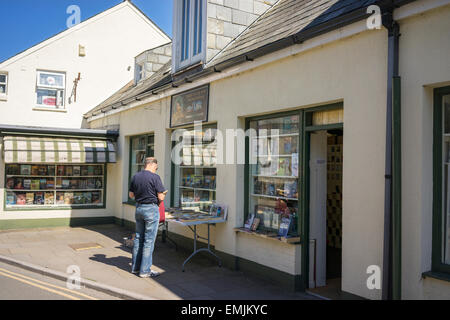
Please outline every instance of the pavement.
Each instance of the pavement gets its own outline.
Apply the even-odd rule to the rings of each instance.
[[[181,264],[191,253],[180,249],[177,252],[170,242],[163,243],[158,239],[156,243],[153,259],[154,264],[152,268],[161,273],[160,277],[143,279],[131,273],[131,248],[124,245],[123,237],[131,237],[131,231],[116,225],[101,225],[75,228],[67,227],[0,231],[0,261],[15,265],[63,280],[70,275],[66,272],[69,266],[79,266],[82,285],[125,299],[194,300],[313,300],[318,298],[304,293],[287,291],[280,287],[243,273],[218,266],[216,261],[203,253],[196,256],[187,265],[184,273],[181,269]]]

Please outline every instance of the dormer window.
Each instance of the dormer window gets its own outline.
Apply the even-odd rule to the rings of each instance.
[[[144,79],[144,73],[145,71],[144,64],[142,64],[136,63],[135,76],[135,83],[137,84],[139,82],[143,79]]]
[[[206,25],[206,0],[174,0],[174,58],[173,62],[175,71],[201,61],[205,61]]]

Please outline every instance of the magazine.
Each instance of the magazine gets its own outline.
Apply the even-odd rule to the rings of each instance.
[[[48,205],[53,205],[54,203],[54,194],[50,192],[46,192],[45,195],[45,204]]]
[[[26,205],[26,195],[24,194],[17,194],[16,199],[16,204],[19,205]]]
[[[33,205],[34,203],[34,193],[26,193],[26,204],[29,205]]]
[[[253,214],[249,214],[248,218],[244,225],[244,228],[248,230],[250,230],[253,223],[254,217],[255,219],[255,214],[251,213]]]
[[[91,198],[91,202],[95,204],[97,204],[101,203],[101,193],[99,192],[92,192]]]
[[[67,166],[66,169],[66,175],[68,176],[72,176],[73,174],[73,167],[69,166]]]
[[[14,178],[8,178],[6,184],[6,189],[14,189],[15,185],[15,181]]]
[[[8,192],[6,198],[6,205],[15,205],[16,203],[16,197],[14,193],[10,192]]]
[[[30,175],[31,173],[31,165],[21,165],[21,167],[20,174],[23,175]]]
[[[31,166],[31,175],[36,176],[40,175],[39,174],[39,166],[35,165]]]
[[[251,226],[251,230],[250,228],[251,231],[256,231],[258,228],[260,222],[260,218],[255,218],[254,217],[253,222]]]
[[[41,205],[45,203],[44,194],[43,192],[36,192],[35,195],[34,203],[38,205]]]
[[[73,169],[73,176],[80,176],[81,172],[81,170],[80,166],[74,166]]]
[[[292,219],[292,216],[290,215],[287,217],[283,217],[282,216],[278,234],[278,235],[282,237],[287,237],[290,227]]]
[[[30,185],[31,190],[40,190],[40,180],[36,180],[38,179],[34,180],[31,180],[31,187]]]
[[[44,189],[43,190],[47,189],[47,180],[45,179],[40,179],[40,189]]]
[[[62,193],[57,193],[56,198],[56,204],[62,205],[65,204],[64,194]]]
[[[60,176],[64,176],[65,174],[65,167],[63,166],[58,166],[57,169],[57,175]]]
[[[29,190],[31,187],[31,180],[29,179],[24,179],[23,182],[23,188],[27,190]]]
[[[64,192],[64,204],[69,205],[73,203],[74,198],[74,194],[70,192],[66,192],[65,194]]]

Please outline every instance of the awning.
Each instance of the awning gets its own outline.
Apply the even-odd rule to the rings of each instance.
[[[17,136],[4,136],[4,159],[5,163],[116,163],[116,157],[115,148],[111,140],[96,140],[90,139],[39,137]]]

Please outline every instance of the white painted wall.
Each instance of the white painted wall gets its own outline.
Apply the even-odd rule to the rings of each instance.
[[[171,40],[130,3],[126,1],[118,5],[12,58],[0,64],[0,72],[7,72],[9,77],[7,101],[0,101],[0,124],[44,126],[49,127],[78,128],[82,126],[83,114],[99,104],[130,81],[134,75],[134,57],[142,51],[162,45]],[[66,73],[65,108],[64,112],[32,110],[36,107],[36,70],[43,70],[60,71]],[[68,104],[68,98],[71,94],[74,80],[80,71],[82,80],[78,83],[77,98],[77,103]],[[84,46],[86,50],[86,57],[78,57],[78,45]]]

